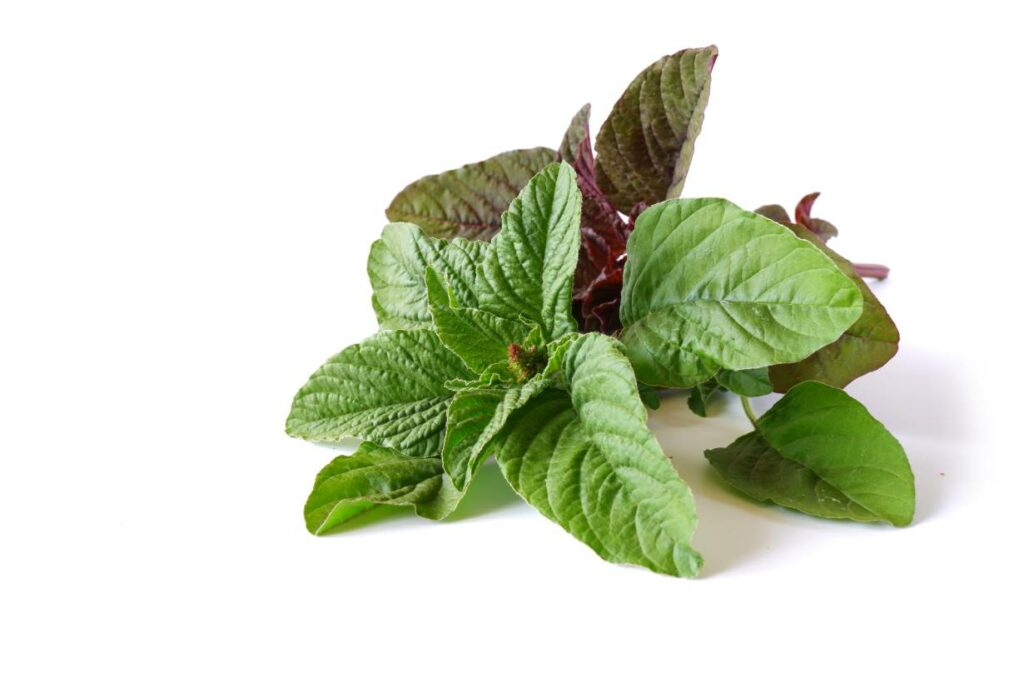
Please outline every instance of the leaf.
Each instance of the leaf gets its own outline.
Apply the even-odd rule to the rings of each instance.
[[[790,224],[789,228],[799,237],[813,244],[828,256],[848,278],[855,282],[863,298],[863,309],[859,318],[835,341],[797,363],[772,366],[770,376],[775,391],[783,393],[802,381],[815,380],[840,388],[844,387],[856,378],[882,367],[897,353],[900,336],[896,326],[884,307],[861,277],[856,274],[853,264],[829,248],[808,229],[800,225]]]
[[[401,450],[404,454],[420,457],[440,455],[446,411],[453,392],[445,388],[445,382],[452,379],[472,377],[467,367],[431,330],[380,332],[361,343],[349,347],[330,359],[314,373],[296,395],[285,426],[289,435],[320,441],[336,441],[348,437],[357,437]]]
[[[424,274],[427,267],[433,268],[442,276],[454,292],[456,301],[461,305],[476,306],[475,284],[477,267],[490,247],[487,243],[469,241],[457,238],[449,241],[435,239],[424,235],[418,226],[407,223],[392,223],[385,227],[380,238],[371,245],[367,268],[373,291],[372,302],[379,324],[386,329],[413,329],[432,326]]]
[[[705,451],[706,457],[731,485],[757,500],[768,501],[820,517],[868,521],[885,520],[897,526],[907,526],[913,519],[915,499],[913,474],[902,446],[861,404],[841,390],[816,382],[804,382],[796,386],[757,421],[756,431],[742,437],[728,447]]]
[[[597,183],[616,208],[627,214],[636,203],[652,204],[680,195],[693,153],[695,140],[700,131],[710,91],[711,71],[718,54],[715,45],[703,48],[684,50],[661,58],[639,74],[623,93],[597,135]]]
[[[321,470],[317,476],[304,510],[307,529],[312,533],[319,535],[334,528],[377,504],[400,505],[412,505],[420,516],[435,520],[444,518],[454,510],[461,496],[444,474],[440,459],[411,457],[370,442],[363,442],[352,455],[338,457]]]
[[[509,204],[532,177],[556,159],[556,151],[547,148],[539,147],[511,151],[443,173],[425,177],[410,184],[395,197],[386,211],[389,220],[413,222],[421,226],[426,234],[441,238],[461,237],[488,240],[501,228],[501,216]]]
[[[511,318],[521,317],[539,324],[546,340],[552,340],[576,329],[571,308],[571,294],[580,241],[579,226],[581,198],[573,169],[563,162],[549,166],[531,180],[502,217],[502,230],[494,239],[478,273],[477,286],[480,307],[502,317]]]
[[[558,151],[559,159],[575,166],[581,144],[586,144],[588,154],[590,145],[589,130],[589,123],[591,106],[588,102],[575,114],[564,135]]]
[[[858,288],[823,252],[767,218],[745,211],[723,199],[668,200],[643,211],[629,240],[620,315],[624,326],[622,339],[639,381],[658,386],[692,387],[712,377],[719,369],[744,370],[797,361],[837,339],[861,314],[862,298]]]
[[[777,204],[762,206],[755,210],[756,213],[776,222],[783,225],[788,225],[791,221],[789,215],[785,208]]]
[[[803,197],[798,203],[795,209],[795,222],[800,225],[806,228],[816,235],[823,243],[838,235],[838,230],[834,225],[827,221],[817,218],[811,218],[811,214],[814,203],[821,194],[818,192],[813,192]]]
[[[691,388],[687,401],[688,408],[695,414],[701,417],[707,417],[707,409],[711,400],[718,391],[723,388],[716,378],[712,378]]]
[[[676,576],[695,576],[702,564],[701,557],[689,545],[697,521],[692,495],[660,448],[646,424],[646,411],[640,401],[633,372],[617,341],[605,335],[594,333],[580,336],[566,352],[563,368],[570,389],[569,393],[551,387],[512,414],[494,445],[496,459],[506,479],[524,499],[611,562],[635,564]]]
[[[767,368],[757,368],[757,369],[734,371],[722,369],[716,375],[717,382],[730,391],[741,396],[753,397],[766,395],[772,392],[772,384],[769,377],[769,372]]]
[[[505,362],[508,358],[509,344],[522,342],[530,333],[530,327],[521,322],[500,317],[480,309],[458,307],[450,292],[434,270],[428,267],[426,273],[426,281],[431,312],[437,334],[448,348],[455,352],[472,369],[480,373],[496,363]]]
[[[511,414],[551,385],[550,381],[540,377],[536,377],[521,385],[501,386],[465,390],[457,394],[448,409],[448,421],[442,458],[445,469],[458,489],[464,490],[490,453],[488,449]]]
[[[641,400],[646,407],[651,410],[656,410],[660,408],[661,402],[660,398],[655,388],[645,384],[638,384],[638,390]]]

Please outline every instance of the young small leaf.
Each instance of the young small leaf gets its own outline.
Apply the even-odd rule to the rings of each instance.
[[[566,352],[563,367],[570,393],[550,388],[513,413],[494,444],[496,458],[506,479],[524,499],[609,561],[641,565],[658,572],[679,576],[695,576],[702,564],[701,557],[689,545],[697,521],[691,492],[679,477],[646,425],[646,412],[640,400],[634,375],[619,343],[609,336],[593,333],[578,337]]]
[[[797,385],[757,421],[756,431],[743,436],[728,447],[705,451],[706,457],[731,485],[757,500],[768,501],[820,517],[850,519],[860,521],[887,521],[897,526],[906,526],[912,521],[915,504],[914,477],[902,446],[861,404],[841,390],[816,382],[804,382]]]
[[[395,197],[386,211],[389,220],[413,222],[421,226],[428,235],[440,238],[459,237],[488,240],[501,228],[501,216],[510,203],[531,178],[556,159],[556,151],[547,148],[539,147],[506,152],[491,158],[436,175],[425,177],[410,184]]]
[[[574,116],[564,135],[558,151],[560,160],[564,161],[575,167],[577,156],[580,150],[580,144],[589,144],[589,123],[591,106],[588,102]]]
[[[546,340],[552,340],[577,329],[571,308],[571,294],[580,241],[579,225],[581,198],[573,169],[563,162],[549,166],[531,180],[502,217],[502,229],[491,243],[491,248],[479,270],[477,285],[480,307],[502,317],[511,318],[521,317],[539,324]]]
[[[719,369],[744,370],[801,360],[823,346],[836,340],[862,313],[862,297],[856,285],[818,248],[796,237],[784,227],[768,219],[743,210],[724,199],[667,200],[642,212],[630,237],[620,313],[624,327],[622,339],[639,381],[660,386],[692,387],[712,377]]]
[[[622,213],[627,213],[638,203],[652,204],[680,195],[693,153],[695,140],[700,131],[710,91],[711,71],[718,54],[715,45],[704,48],[683,50],[660,59],[648,67],[637,76],[616,103],[596,138],[598,185]]]
[[[367,269],[373,290],[372,303],[379,323],[383,329],[414,329],[432,326],[425,281],[425,269],[431,267],[441,275],[455,294],[455,300],[462,306],[476,306],[475,284],[477,267],[490,247],[488,243],[469,241],[457,238],[449,241],[436,239],[424,235],[418,226],[407,223],[392,223],[385,227],[380,238],[371,245]]]
[[[370,442],[363,442],[352,455],[338,457],[321,470],[316,479],[304,511],[307,528],[310,532],[318,535],[326,532],[377,504],[400,505],[412,505],[420,516],[435,520],[444,518],[454,510],[461,496],[444,474],[440,459],[411,457]]]
[[[473,377],[461,359],[446,347],[432,330],[380,332],[361,343],[349,347],[330,359],[312,375],[295,396],[285,429],[290,435],[318,441],[336,441],[350,436],[373,441],[415,457],[438,456],[441,452],[446,410],[453,393],[444,386],[451,379],[469,379]]]
[[[507,360],[508,346],[513,343],[521,343],[529,334],[531,328],[520,321],[503,318],[481,309],[459,307],[438,274],[429,266],[426,273],[429,304],[436,331],[444,344],[462,358],[471,369],[481,372],[493,365]]]

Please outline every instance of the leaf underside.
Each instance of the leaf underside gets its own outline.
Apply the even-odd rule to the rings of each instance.
[[[425,177],[410,184],[395,197],[386,211],[389,220],[416,223],[429,235],[440,238],[463,237],[469,239],[489,239],[501,228],[501,216],[510,203],[533,176],[555,160],[557,155],[554,150],[540,147],[510,151],[442,173]]]

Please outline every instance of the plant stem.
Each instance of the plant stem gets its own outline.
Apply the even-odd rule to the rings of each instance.
[[[889,274],[889,269],[887,266],[876,264],[864,264],[854,263],[853,267],[856,273],[862,277],[872,278],[881,280],[886,278]]]
[[[743,409],[748,419],[755,428],[757,427],[757,418],[753,411],[748,398],[749,397],[743,396],[740,397]]]

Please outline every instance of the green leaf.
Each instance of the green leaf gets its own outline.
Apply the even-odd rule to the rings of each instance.
[[[490,453],[488,449],[511,414],[551,385],[550,381],[538,376],[521,385],[499,386],[463,390],[457,394],[449,407],[447,427],[442,458],[445,469],[458,489],[464,490]]]
[[[899,443],[861,404],[841,390],[816,382],[805,382],[797,385],[757,421],[756,431],[742,437],[728,447],[705,451],[706,457],[731,485],[757,500],[768,501],[820,517],[850,519],[860,521],[887,521],[897,526],[906,526],[912,521],[915,504],[914,477],[904,451]]]
[[[400,505],[412,505],[420,516],[435,520],[444,518],[454,510],[461,496],[445,475],[439,458],[410,457],[392,449],[385,448],[371,442],[363,442],[351,456],[339,456],[321,470],[317,476],[304,510],[307,529],[317,535],[324,533],[377,504]]]
[[[798,224],[788,224],[789,228],[799,237],[813,244],[830,258],[848,278],[857,284],[863,298],[863,310],[861,315],[837,340],[797,363],[773,366],[769,371],[775,392],[785,392],[800,382],[814,380],[840,388],[844,387],[856,378],[882,367],[897,353],[900,337],[896,325],[865,281],[855,272],[853,264],[825,245],[812,231]]]
[[[481,373],[494,364],[507,361],[509,344],[520,343],[529,335],[531,328],[518,320],[509,320],[480,309],[459,307],[438,274],[428,267],[426,277],[429,304],[436,331],[444,344],[462,358],[471,369]]]
[[[442,275],[454,293],[455,299],[460,305],[475,306],[477,302],[475,291],[476,271],[490,247],[487,243],[456,239],[449,241],[435,239],[424,235],[418,226],[407,223],[392,223],[385,227],[380,238],[373,243],[370,250],[367,270],[373,290],[372,303],[381,327],[387,329],[414,329],[432,326],[425,281],[425,271],[429,266]]]
[[[638,384],[638,390],[641,400],[646,407],[652,410],[656,410],[660,408],[661,403],[660,398],[655,388],[645,384]]]
[[[712,378],[691,388],[687,402],[689,409],[695,414],[701,417],[707,417],[707,409],[713,397],[722,387],[716,378]]]
[[[720,369],[745,370],[798,361],[837,339],[861,314],[862,298],[857,286],[820,250],[769,219],[750,213],[723,199],[667,200],[642,212],[629,239],[620,313],[624,328],[621,336],[640,381],[657,386],[693,387],[711,377]]]
[[[695,576],[703,560],[689,545],[697,520],[692,497],[646,425],[646,411],[639,398],[634,374],[617,341],[608,336],[594,333],[580,336],[565,353],[563,369],[571,391],[550,388],[513,413],[494,444],[495,456],[506,479],[524,499],[611,562],[638,564],[662,573],[680,576]]]
[[[470,239],[489,239],[501,228],[501,216],[510,203],[533,176],[556,159],[556,151],[547,148],[539,147],[506,152],[491,158],[436,175],[427,176],[410,184],[395,197],[386,211],[389,220],[413,222],[421,226],[428,235],[441,238],[462,237]]]
[[[574,166],[581,143],[589,139],[589,123],[591,106],[588,102],[574,116],[565,133],[558,151],[560,159]]]
[[[285,428],[290,435],[320,441],[335,441],[348,437],[358,437],[400,450],[407,455],[424,457],[440,455],[447,407],[453,393],[444,386],[447,380],[472,377],[467,367],[431,330],[380,332],[361,343],[349,347],[327,361],[296,394]]]
[[[571,304],[572,285],[580,244],[580,218],[581,196],[572,167],[562,162],[547,167],[530,181],[502,217],[502,230],[493,240],[478,274],[477,285],[480,307],[505,318],[521,317],[540,325],[544,338],[549,341],[576,330]]]
[[[627,214],[637,202],[652,204],[680,195],[693,153],[695,140],[700,131],[710,91],[711,70],[719,52],[714,45],[705,48],[684,50],[660,59],[648,67],[637,76],[616,103],[596,137],[597,165],[597,182],[615,207]]]
[[[724,369],[719,371],[716,376],[717,382],[730,391],[741,396],[753,397],[766,395],[772,392],[772,386],[767,368],[757,368],[757,369],[733,371]]]

